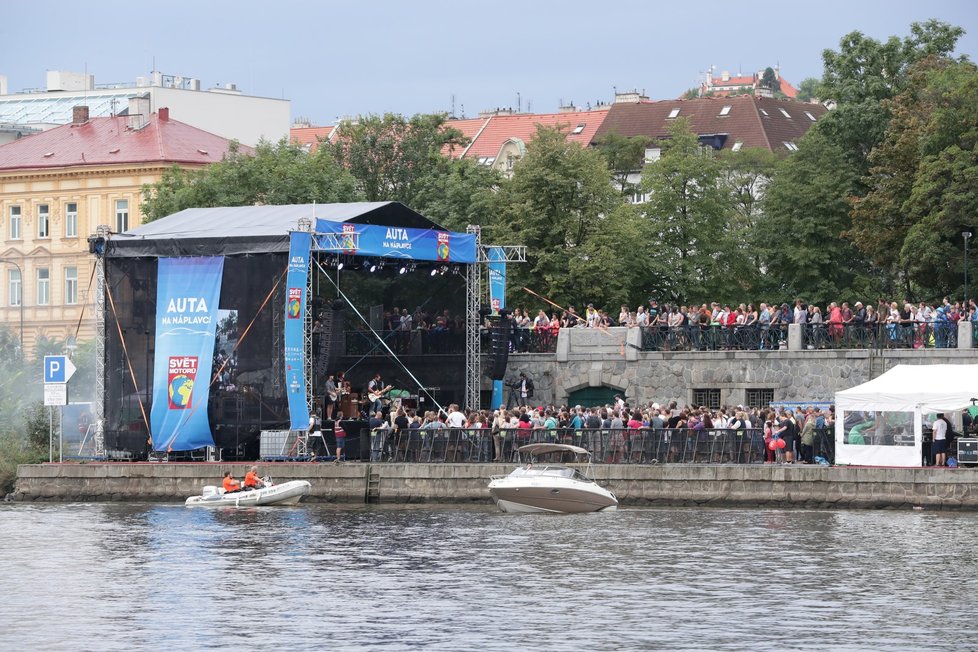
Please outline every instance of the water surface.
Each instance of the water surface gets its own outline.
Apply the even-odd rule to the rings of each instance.
[[[629,509],[609,514],[551,516],[502,514],[489,507],[377,506],[300,506],[292,508],[188,509],[180,505],[122,504],[62,504],[0,506],[0,592],[0,649],[130,650],[135,649],[486,649],[907,650],[957,650],[975,647],[967,636],[978,568],[973,550],[978,538],[978,514],[933,512],[813,511],[683,508]]]

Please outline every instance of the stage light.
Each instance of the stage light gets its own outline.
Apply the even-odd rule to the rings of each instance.
[[[455,275],[459,275],[461,272],[461,266],[459,265],[453,265],[451,269],[452,274]]]
[[[373,273],[374,272],[378,269],[378,265],[376,261],[372,261],[368,263],[368,268],[369,272]]]
[[[338,260],[336,264],[336,269],[338,270],[342,270],[344,267],[344,263],[342,260]]]
[[[398,273],[402,275],[406,273],[407,271],[407,266],[403,264],[399,267]]]
[[[437,275],[439,271],[439,269],[437,268],[432,268],[430,275],[433,277]]]

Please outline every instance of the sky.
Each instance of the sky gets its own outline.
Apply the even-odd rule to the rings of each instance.
[[[46,70],[89,71],[97,83],[130,82],[153,71],[201,79],[202,88],[234,82],[246,94],[290,99],[293,119],[306,118],[315,125],[335,124],[340,118],[366,114],[444,112],[473,118],[481,111],[504,106],[540,113],[555,112],[563,101],[582,107],[613,99],[615,92],[636,89],[655,99],[673,99],[697,84],[708,67],[746,74],[779,64],[782,75],[796,86],[805,77],[821,77],[821,51],[837,48],[841,36],[856,30],[877,39],[908,35],[910,23],[936,18],[966,29],[957,51],[978,61],[978,2],[971,0],[848,0],[707,2],[702,0],[586,2],[581,0],[498,0],[478,2],[429,0],[278,1],[174,0],[147,3],[113,0],[95,0],[87,4],[58,1],[4,3],[0,25],[0,75],[7,75],[9,92],[44,86]]]

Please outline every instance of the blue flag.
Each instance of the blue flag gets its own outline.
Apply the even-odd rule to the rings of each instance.
[[[224,261],[223,257],[200,257],[196,258],[159,258],[158,273],[153,398],[151,414],[153,448],[158,451],[176,451],[191,450],[214,444],[208,420],[208,399]]]
[[[295,430],[303,430],[309,427],[309,415],[305,379],[305,353],[304,340],[305,316],[307,307],[305,301],[308,277],[309,257],[311,246],[311,234],[307,232],[297,231],[291,233],[286,296],[284,338],[284,356],[286,379],[286,387],[290,417],[290,429]]]
[[[505,251],[502,247],[489,247],[488,252],[489,262],[488,266],[490,301],[493,314],[497,315],[506,308],[506,274]],[[499,408],[502,404],[503,396],[503,380],[493,380],[493,387],[490,408],[494,410]]]

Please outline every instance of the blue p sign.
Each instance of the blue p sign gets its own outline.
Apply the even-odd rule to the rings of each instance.
[[[45,356],[43,373],[44,379],[44,383],[66,383],[71,374],[68,372],[69,364],[72,368],[71,371],[74,371],[73,364],[72,366],[65,356]]]

